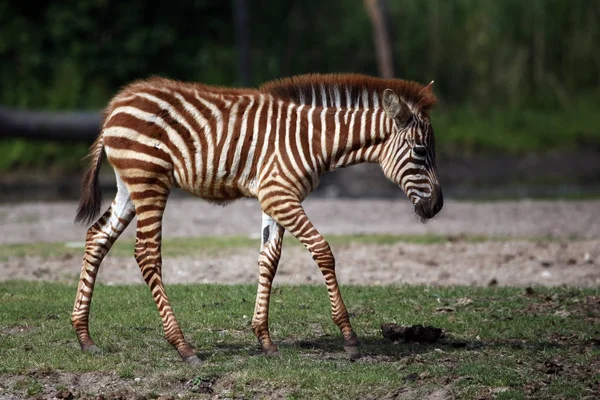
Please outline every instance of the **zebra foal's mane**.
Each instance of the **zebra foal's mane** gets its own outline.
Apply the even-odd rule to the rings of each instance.
[[[426,113],[436,104],[436,98],[431,90],[417,82],[394,79],[387,80],[358,74],[306,74],[267,82],[261,85],[259,89],[276,97],[301,104],[321,106],[341,106],[345,108],[350,100],[351,107],[362,107],[366,99],[371,109],[375,104],[381,106],[382,93],[386,89],[392,89],[405,101],[416,110]],[[377,104],[373,98],[376,93]]]

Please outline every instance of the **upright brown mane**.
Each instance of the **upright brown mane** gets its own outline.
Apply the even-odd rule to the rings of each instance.
[[[329,105],[335,105],[337,100],[342,106],[346,106],[348,101],[348,93],[352,105],[358,104],[361,106],[363,98],[367,93],[369,104],[373,105],[371,97],[373,93],[377,93],[380,105],[383,91],[388,88],[393,90],[415,109],[426,112],[436,104],[436,98],[433,92],[418,82],[395,79],[388,80],[359,74],[306,74],[267,82],[260,86],[260,90],[280,98],[304,104],[314,104],[318,106]]]
[[[225,86],[212,85],[196,82],[188,82],[171,79],[158,76],[152,76],[151,78],[136,81],[126,86],[122,91],[122,93],[130,92],[140,88],[154,87],[158,89],[183,90],[195,89],[201,92],[209,92],[230,95],[244,95],[256,93],[256,89],[248,88],[229,87]]]

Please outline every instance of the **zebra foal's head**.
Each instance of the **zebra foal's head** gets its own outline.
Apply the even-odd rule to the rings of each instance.
[[[443,199],[442,190],[438,180],[435,157],[434,136],[432,127],[426,111],[407,103],[393,89],[384,89],[382,101],[383,108],[391,122],[391,130],[380,157],[380,164],[386,176],[401,187],[414,206],[415,212],[423,221],[436,215],[443,208]],[[422,90],[431,90],[430,85]]]

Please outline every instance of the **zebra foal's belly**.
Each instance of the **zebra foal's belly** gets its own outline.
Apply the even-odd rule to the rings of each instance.
[[[253,198],[257,197],[253,190],[245,185],[240,185],[238,182],[226,180],[204,180],[200,181],[196,181],[193,185],[180,184],[177,182],[179,187],[186,192],[190,194],[216,204],[225,205],[241,198]]]

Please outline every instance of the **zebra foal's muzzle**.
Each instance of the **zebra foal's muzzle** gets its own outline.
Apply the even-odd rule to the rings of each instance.
[[[443,196],[441,187],[438,185],[434,185],[431,196],[427,198],[420,198],[414,205],[415,209],[415,213],[421,218],[425,220],[434,217],[443,207]]]

